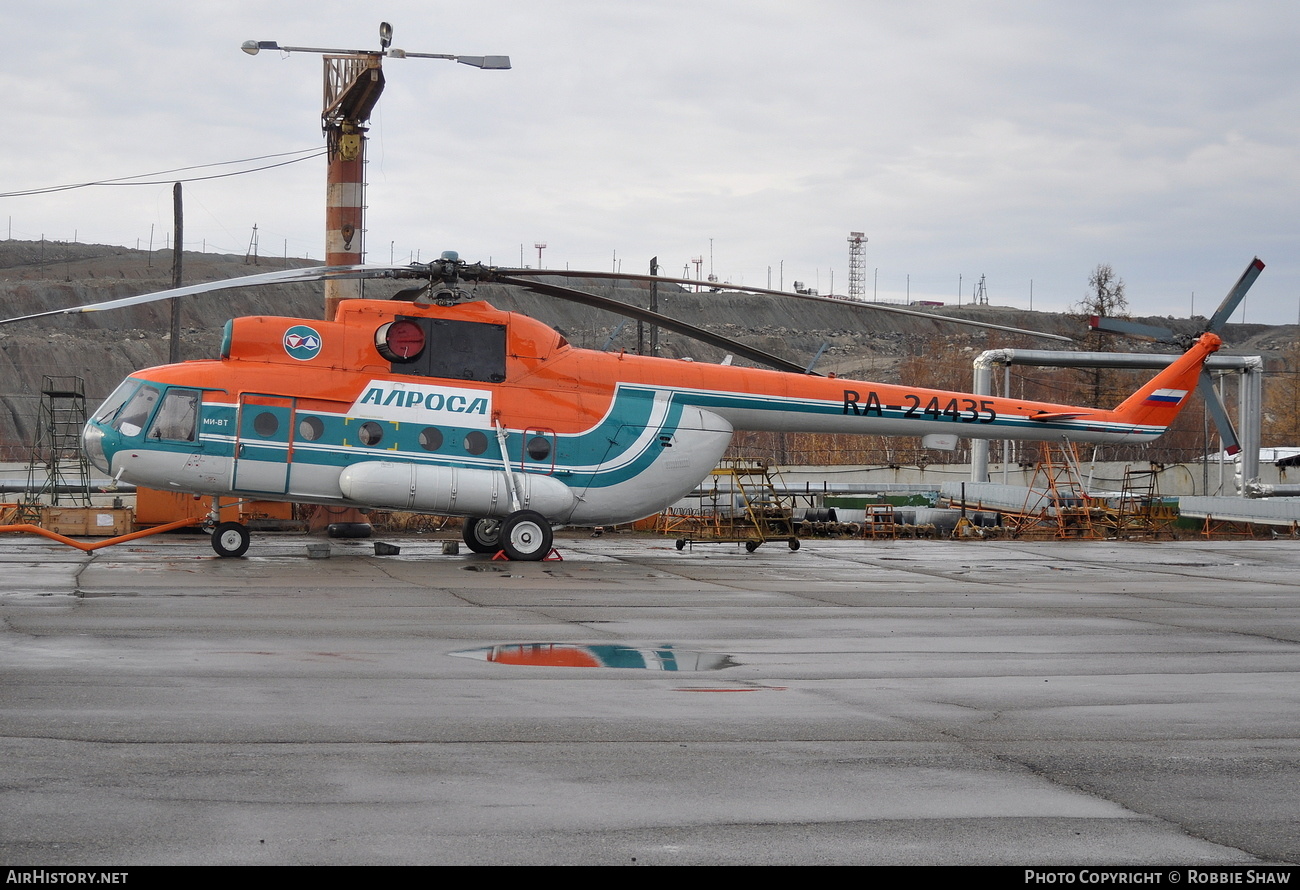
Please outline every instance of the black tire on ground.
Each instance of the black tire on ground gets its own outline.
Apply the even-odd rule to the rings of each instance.
[[[790,550],[795,551],[799,550],[800,546],[800,540],[796,537],[792,537],[788,539],[788,545]]]
[[[240,557],[247,551],[250,543],[250,534],[245,526],[237,522],[225,522],[217,525],[211,536],[211,545],[218,556],[225,558]]]
[[[328,537],[337,539],[358,538],[369,538],[373,530],[369,522],[341,522],[329,524],[327,528]]]
[[[540,561],[548,555],[552,547],[553,537],[551,525],[539,512],[524,510],[512,514],[501,523],[500,532],[501,546],[509,558],[516,561]]]
[[[473,552],[494,554],[501,549],[501,520],[486,518],[467,518],[463,521],[462,532],[462,538],[467,547]]]
[[[745,544],[745,548],[747,552],[752,553],[756,551],[760,545],[760,543],[756,541],[747,541]]]

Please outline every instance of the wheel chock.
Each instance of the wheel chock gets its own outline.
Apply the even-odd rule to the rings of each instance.
[[[563,561],[563,557],[556,548],[552,547],[548,554],[540,561]],[[510,558],[504,550],[499,550],[491,557],[491,561],[495,561],[499,560],[510,561]]]

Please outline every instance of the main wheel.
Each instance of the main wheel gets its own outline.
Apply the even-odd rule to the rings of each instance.
[[[798,538],[793,536],[788,539],[788,546],[791,551],[795,551],[799,550],[800,546],[800,542]]]
[[[745,548],[747,552],[752,553],[756,551],[761,544],[757,541],[751,541],[753,540],[745,542]]]
[[[478,553],[496,553],[501,549],[500,540],[501,520],[486,518],[468,518],[463,521],[462,537],[467,547],[472,551]]]
[[[216,527],[211,536],[211,544],[215,552],[221,557],[238,557],[243,555],[248,549],[250,542],[250,534],[245,526],[237,522],[223,522]]]
[[[538,561],[544,559],[551,549],[553,536],[550,524],[541,514],[534,511],[520,511],[510,515],[500,525],[500,535],[502,548],[511,560],[522,561]]]

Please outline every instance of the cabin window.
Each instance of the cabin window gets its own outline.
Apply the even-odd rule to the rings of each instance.
[[[475,455],[483,454],[486,450],[488,445],[488,440],[485,434],[480,431],[472,431],[465,436],[464,444],[465,450],[469,453]]]
[[[551,448],[550,442],[546,437],[540,436],[535,436],[528,441],[526,448],[528,456],[533,460],[538,461],[544,460],[550,456]]]
[[[400,361],[390,358],[392,371],[400,374],[495,383],[506,379],[506,325],[433,318],[399,316],[387,329],[390,333],[400,324],[409,324],[418,327],[423,336],[423,350],[411,358]],[[381,351],[397,352],[387,342]]]
[[[358,438],[362,445],[369,446],[376,446],[382,441],[383,435],[383,430],[377,422],[369,421],[362,424],[358,431]]]
[[[148,438],[192,442],[196,441],[197,417],[201,394],[198,390],[172,388],[167,391],[148,434]]]
[[[442,446],[444,442],[444,437],[440,430],[434,427],[430,427],[422,430],[419,435],[419,443],[422,448],[427,451],[438,451]]]
[[[264,411],[255,416],[253,422],[253,429],[260,436],[269,438],[277,433],[279,425],[279,420],[274,413]]]
[[[315,441],[321,438],[324,432],[324,423],[320,418],[313,416],[307,416],[300,420],[298,428],[299,438],[305,441]]]
[[[160,390],[152,386],[146,385],[140,387],[123,408],[117,419],[113,424],[113,428],[127,436],[138,436],[142,431],[147,420],[160,395]]]

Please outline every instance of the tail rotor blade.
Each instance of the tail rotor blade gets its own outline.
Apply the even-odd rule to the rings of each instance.
[[[1174,332],[1168,329],[1119,318],[1098,316],[1092,316],[1089,321],[1090,327],[1094,330],[1109,333],[1115,333],[1158,342],[1173,342],[1175,338]]]
[[[1207,330],[1216,333],[1220,332],[1234,312],[1266,265],[1256,256],[1234,286],[1229,292],[1209,322]]]
[[[1241,452],[1240,442],[1216,387],[1209,372],[1203,368],[1198,383],[1198,389],[1215,424],[1226,452],[1231,456]]]

